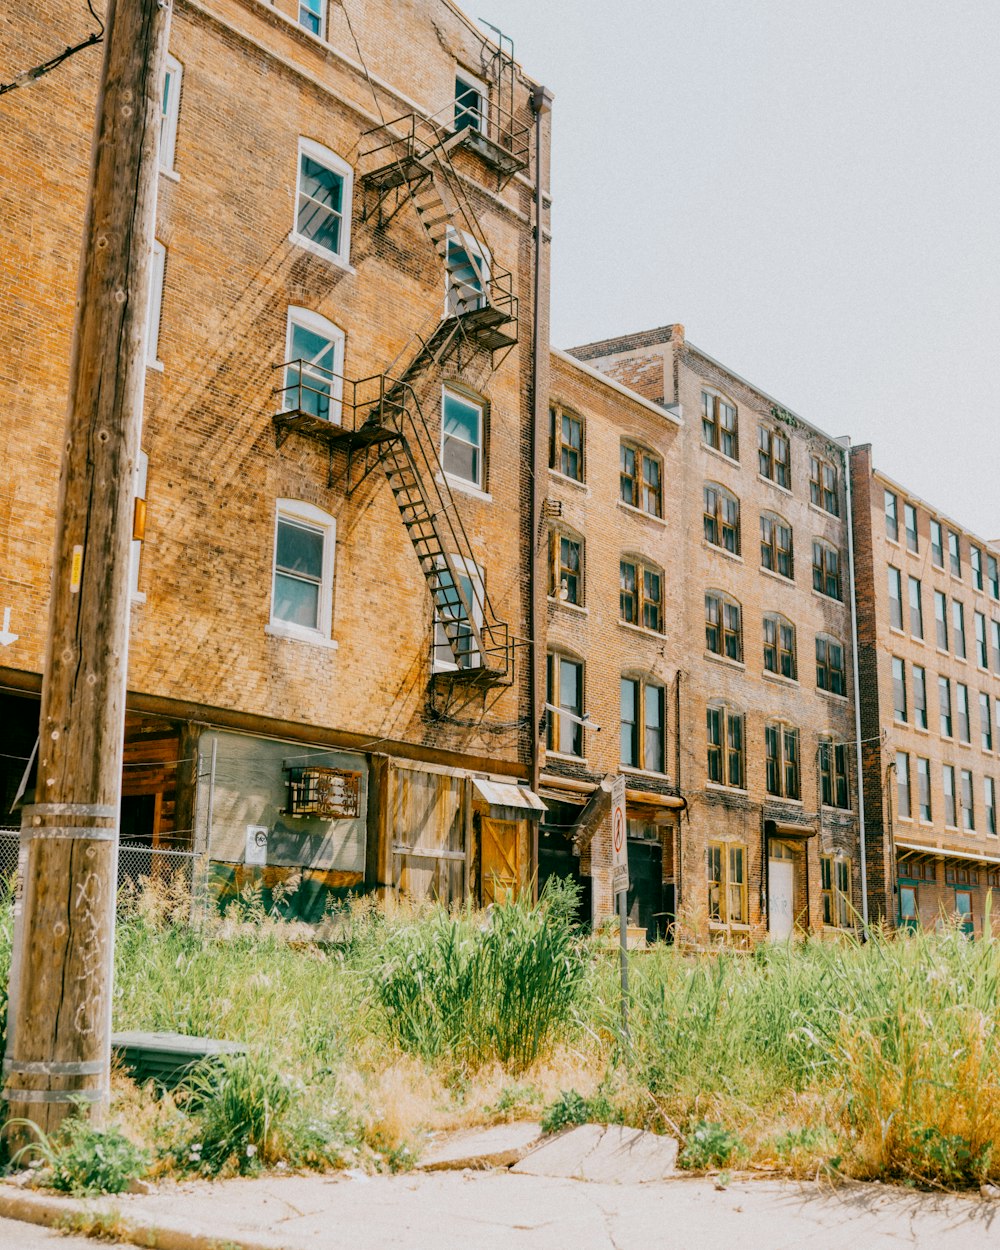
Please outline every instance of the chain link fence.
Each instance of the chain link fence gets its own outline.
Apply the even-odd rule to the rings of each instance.
[[[195,885],[195,852],[187,850],[156,848],[143,843],[121,842],[119,846],[118,889],[120,897],[134,896],[151,887],[167,892],[175,899],[192,899]],[[19,841],[19,828],[0,828],[0,890],[5,898],[13,892],[16,882]]]

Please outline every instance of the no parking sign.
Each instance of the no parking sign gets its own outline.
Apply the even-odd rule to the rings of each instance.
[[[629,872],[628,868],[625,781],[625,776],[618,774],[612,785],[612,886],[615,894],[627,892],[629,885]]]

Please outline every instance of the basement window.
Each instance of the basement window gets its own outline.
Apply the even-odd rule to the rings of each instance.
[[[291,239],[311,250],[335,259],[347,265],[349,253],[352,182],[353,176],[350,166],[334,153],[309,139],[300,138],[299,142],[295,222]]]

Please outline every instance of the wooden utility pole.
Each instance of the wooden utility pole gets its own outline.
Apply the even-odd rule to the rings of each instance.
[[[80,1101],[99,1116],[108,1102],[115,903],[129,621],[129,565],[133,518],[133,477],[140,437],[150,259],[154,228],[161,100],[170,0],[109,0],[73,341],[41,709],[36,801],[22,810],[20,896],[16,906],[4,1091],[11,1116],[29,1118],[50,1133]]]

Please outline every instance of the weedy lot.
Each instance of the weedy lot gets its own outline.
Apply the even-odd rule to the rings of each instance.
[[[956,931],[875,938],[867,944],[811,942],[763,947],[752,954],[694,954],[663,946],[631,959],[630,1044],[620,1036],[618,967],[615,946],[572,930],[570,895],[557,889],[534,908],[520,902],[482,913],[353,904],[332,926],[337,940],[317,946],[298,928],[272,919],[252,897],[214,924],[196,930],[173,919],[171,902],[150,890],[122,916],[117,941],[115,1028],[180,1031],[246,1042],[248,1055],[196,1072],[184,1089],[167,1096],[117,1077],[112,1125],[101,1133],[81,1124],[37,1148],[46,1182],[73,1193],[123,1187],[134,1175],[249,1175],[264,1169],[348,1167],[398,1171],[414,1164],[431,1132],[538,1116],[549,1129],[587,1120],[616,1121],[679,1136],[682,1165],[692,1169],[756,1168],[791,1176],[837,1175],[889,1179],[923,1187],[962,1188],[1000,1179],[999,948],[994,942],[971,943]]]

